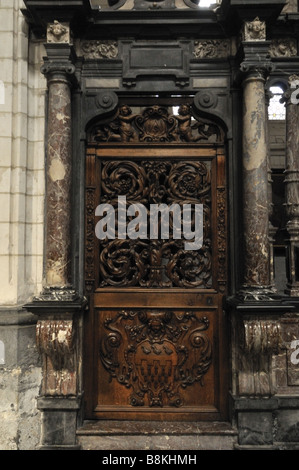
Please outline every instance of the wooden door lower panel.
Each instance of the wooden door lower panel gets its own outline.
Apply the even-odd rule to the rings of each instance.
[[[219,355],[222,347],[218,339],[223,335],[222,312],[219,308],[219,295],[215,293],[194,293],[183,291],[174,295],[169,292],[146,291],[143,296],[139,289],[134,297],[134,292],[95,293],[94,328],[94,352],[93,405],[90,417],[99,419],[178,420],[217,420],[224,419],[225,409],[223,387],[225,383],[223,357]]]

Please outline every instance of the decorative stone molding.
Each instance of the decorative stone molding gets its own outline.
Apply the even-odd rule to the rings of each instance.
[[[281,326],[279,322],[271,320],[247,320],[243,319],[244,337],[244,349],[246,353],[255,355],[266,354],[278,353],[282,347]]]
[[[70,289],[69,287],[62,287],[58,288],[52,287],[45,287],[41,294],[38,295],[33,298],[34,303],[35,302],[71,302],[79,300],[79,297],[77,293],[74,289]]]
[[[90,40],[86,41],[78,41],[76,47],[78,55],[82,55],[86,59],[116,59],[118,55],[118,45],[117,41],[111,40],[102,40],[104,41],[96,40]]]
[[[207,109],[210,108],[215,108],[217,105],[218,100],[217,95],[216,95],[212,92],[208,90],[204,90],[197,93],[194,98],[194,103],[196,107],[201,108]]]
[[[230,40],[198,40],[194,42],[194,50],[193,54],[196,59],[209,58],[225,58],[229,56],[230,50]]]
[[[61,23],[55,19],[54,23],[52,23],[48,24],[47,29],[47,43],[65,43],[70,44],[71,40],[70,33],[70,28],[68,24],[66,23]]]
[[[292,57],[297,56],[297,45],[296,40],[295,40],[291,38],[287,38],[285,39],[277,39],[272,41],[269,50],[270,55],[272,58],[281,57]]]
[[[266,24],[264,21],[260,21],[260,20],[257,16],[253,21],[249,22],[245,22],[244,27],[243,36],[243,40],[246,41],[261,41],[266,40]]]

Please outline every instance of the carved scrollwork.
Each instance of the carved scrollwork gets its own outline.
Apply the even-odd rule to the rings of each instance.
[[[147,223],[147,236],[140,239],[117,239],[117,225],[115,240],[108,239],[101,241],[100,258],[100,269],[101,287],[110,286],[126,287],[131,286],[156,287],[199,287],[207,288],[211,286],[212,278],[211,206],[211,186],[210,167],[208,162],[186,161],[179,162],[166,160],[153,160],[127,161],[102,161],[101,182],[101,201],[110,204],[115,208],[116,218],[118,213],[117,198],[120,194],[126,196],[127,206],[136,202],[144,204],[149,221],[151,204],[177,204],[179,209],[185,204],[203,204],[203,246],[197,251],[186,251],[182,237],[176,237],[173,231],[173,214],[169,211],[169,239],[150,239]],[[194,216],[192,212],[191,225],[194,230]]]
[[[204,386],[204,377],[212,364],[212,346],[207,331],[209,327],[209,320],[192,312],[176,313],[169,311],[153,311],[141,310],[139,311],[123,311],[111,318],[107,318],[104,323],[104,331],[100,342],[99,353],[103,366],[113,379],[132,390],[129,400],[130,406],[142,406],[157,407],[170,406],[181,407],[184,402],[183,390],[197,382]]]
[[[192,113],[191,105],[185,104],[180,105],[176,115],[171,114],[167,108],[159,106],[152,106],[144,109],[142,113],[133,113],[133,110],[127,105],[120,105],[113,121],[107,124],[97,125],[92,129],[89,140],[97,142],[107,142],[140,143],[174,142],[179,143],[191,142],[214,141],[219,142],[222,137],[222,133],[218,126],[210,122],[197,119]],[[209,101],[203,103],[204,107],[210,107],[215,105],[215,96],[212,103],[209,95]]]

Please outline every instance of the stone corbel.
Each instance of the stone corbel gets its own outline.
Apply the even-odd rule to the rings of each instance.
[[[279,322],[273,320],[247,319],[243,319],[243,348],[246,354],[257,356],[261,354],[269,354],[278,353],[281,349],[283,344],[281,334],[281,327]]]
[[[64,320],[66,319],[52,320],[41,320],[37,321],[36,337],[38,349],[43,359],[43,371],[42,396],[57,396],[62,397],[77,396],[78,392],[77,388],[77,373],[74,320]]]
[[[273,319],[256,319],[244,318],[240,323],[240,328],[239,332],[241,336],[240,349],[238,349],[237,370],[237,386],[239,395],[256,397],[261,396],[269,397],[276,393],[277,387],[273,371],[273,356],[279,354],[283,346],[280,322]]]

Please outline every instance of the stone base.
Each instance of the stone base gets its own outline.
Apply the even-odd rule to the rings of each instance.
[[[237,435],[236,431],[229,423],[217,422],[186,423],[182,422],[170,422],[164,423],[156,422],[104,421],[86,421],[83,425],[77,432],[77,443],[81,446],[81,450],[193,450],[233,450],[237,440]]]

